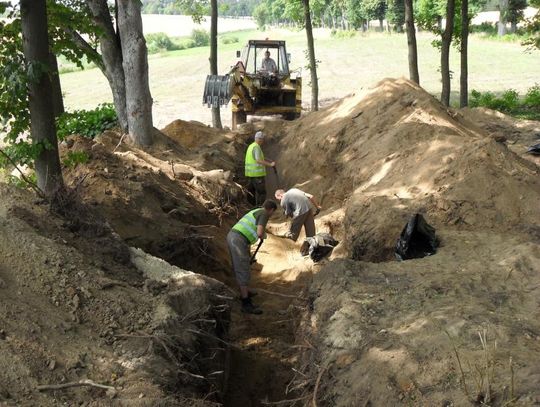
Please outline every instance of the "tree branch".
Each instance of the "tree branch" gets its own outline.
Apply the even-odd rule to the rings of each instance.
[[[100,384],[88,379],[83,379],[76,382],[69,382],[60,384],[42,385],[38,385],[37,388],[38,391],[51,390],[56,390],[80,386],[87,386],[101,388],[103,389],[116,391],[115,387]]]
[[[46,198],[44,192],[33,182],[25,176],[25,175],[14,160],[4,151],[0,148],[0,154],[4,156],[15,168],[20,174],[22,179],[36,192],[39,197],[44,199]]]
[[[64,26],[63,31],[70,35],[73,41],[87,56],[91,61],[95,63],[102,72],[105,72],[105,66],[103,62],[101,54],[98,53],[79,33],[72,29]]]

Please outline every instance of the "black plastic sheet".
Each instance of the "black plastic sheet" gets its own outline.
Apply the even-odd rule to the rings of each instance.
[[[435,254],[439,243],[438,239],[435,234],[435,229],[430,225],[426,221],[422,215],[417,213],[409,221],[404,228],[397,242],[395,252],[396,258],[399,260],[406,260],[416,258],[420,258]]]
[[[314,262],[318,262],[331,254],[335,246],[339,245],[339,241],[335,240],[330,234],[326,233],[319,233],[313,237],[309,237],[305,240],[301,250],[302,255],[309,255]]]

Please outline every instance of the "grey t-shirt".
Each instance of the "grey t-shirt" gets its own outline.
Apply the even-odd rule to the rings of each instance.
[[[255,213],[256,224],[257,226],[260,225],[264,227],[266,227],[267,223],[268,223],[269,217],[265,210],[262,207],[261,210]]]
[[[262,150],[261,148],[256,146],[252,151],[253,158],[257,161],[263,159],[262,155]]]
[[[285,193],[281,201],[281,205],[285,212],[286,216],[293,217],[297,217],[306,213],[311,209],[311,205],[309,199],[304,192],[296,188],[292,188]]]

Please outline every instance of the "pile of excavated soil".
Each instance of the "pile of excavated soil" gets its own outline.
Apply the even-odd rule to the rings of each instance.
[[[1,184],[0,189],[0,358],[0,404],[9,406],[106,405],[146,406],[167,405],[214,405],[225,383],[227,351],[221,342],[226,338],[229,308],[224,295],[229,293],[222,284],[212,279],[182,270],[125,245],[98,215],[80,205],[65,205],[61,217],[43,204],[35,204],[36,198],[31,193]],[[60,385],[86,379],[115,389],[79,386],[39,391],[38,385]]]
[[[531,406],[540,402],[540,367],[537,362],[540,358],[540,284],[538,242],[534,243],[524,238],[488,232],[442,232],[445,245],[435,256],[401,262],[371,263],[340,259],[328,263],[315,277],[310,289],[314,311],[307,314],[301,331],[313,348],[305,352],[303,363],[299,364],[296,382],[300,383],[310,376],[312,385],[309,395],[313,395],[316,378],[320,377],[316,398],[319,406],[386,406],[409,405],[432,406],[464,406],[473,404]],[[478,334],[487,335],[485,351]]]
[[[86,162],[65,170],[65,177],[69,183],[77,183],[81,180],[79,190],[84,202],[96,207],[122,239],[132,246],[138,247],[177,266],[218,277],[227,270],[227,254],[224,245],[226,230],[232,214],[235,218],[241,211],[245,201],[243,188],[237,183],[237,157],[241,155],[244,144],[243,140],[233,133],[220,132],[199,124],[177,121],[165,128],[168,138],[157,132],[158,144],[144,150],[120,142],[121,134],[111,130],[92,140],[76,136],[60,150],[63,158],[76,152],[85,152],[89,158]],[[185,143],[186,137],[193,141]]]
[[[374,261],[391,260],[396,239],[407,220],[416,212],[421,212],[434,227],[456,226],[462,229],[476,230],[484,228],[527,232],[537,227],[540,196],[540,182],[538,167],[510,150],[504,142],[498,142],[479,126],[471,127],[453,111],[447,109],[421,88],[406,79],[387,79],[362,94],[351,96],[320,111],[309,114],[280,130],[281,136],[272,150],[279,151],[278,164],[286,187],[297,186],[318,196],[325,210],[319,222],[321,226],[325,224],[336,233],[343,235],[345,249],[353,258]]]

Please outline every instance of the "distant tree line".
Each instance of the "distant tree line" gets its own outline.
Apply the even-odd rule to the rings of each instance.
[[[378,20],[379,30],[390,30],[400,32],[404,31],[405,19],[405,0],[310,0],[312,22],[315,27],[326,27],[334,29],[351,30],[365,30],[369,29],[368,22]],[[302,3],[298,0],[260,0],[253,12],[253,16],[260,27],[267,25],[297,25],[302,24]],[[446,12],[447,0],[417,0],[413,2],[414,16],[419,22],[419,27],[425,29],[424,22],[432,28],[434,23],[439,30],[443,29],[442,22]],[[527,0],[499,0],[496,8],[502,10],[499,26],[504,27],[500,35],[510,32],[515,32],[517,25],[524,17],[524,10],[527,6]],[[470,0],[468,5],[470,14],[474,15],[481,11],[486,6],[486,0]],[[456,11],[459,12],[460,3],[456,2]]]
[[[142,0],[143,5],[142,10],[143,14],[159,14],[182,15],[192,15],[194,14],[211,15],[211,5],[209,1],[198,2],[175,0]],[[218,11],[220,16],[243,17],[252,16],[255,8],[262,1],[258,0],[220,0],[218,3]],[[194,10],[193,7],[198,7],[198,10]]]

